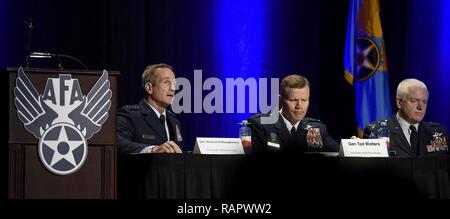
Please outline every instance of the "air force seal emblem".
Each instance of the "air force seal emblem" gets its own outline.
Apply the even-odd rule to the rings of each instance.
[[[58,78],[48,78],[46,84],[43,94],[39,94],[30,80],[23,71],[23,67],[19,69],[14,90],[14,103],[17,109],[17,116],[23,122],[25,129],[31,133],[39,140],[38,147],[38,154],[43,165],[50,171],[58,175],[66,175],[74,173],[81,168],[87,156],[88,149],[87,140],[100,130],[103,123],[107,120],[111,102],[112,91],[110,89],[110,83],[108,79],[108,73],[105,69],[102,74],[87,96],[83,96],[78,79],[73,79],[70,74],[60,74]]]

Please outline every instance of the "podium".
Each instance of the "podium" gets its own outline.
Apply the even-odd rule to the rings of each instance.
[[[116,120],[117,98],[117,82],[120,72],[108,71],[109,88],[112,92],[109,114],[98,132],[94,133],[91,138],[87,139],[87,154],[83,160],[82,166],[73,173],[65,175],[56,174],[48,170],[44,164],[38,152],[39,139],[25,129],[24,124],[18,117],[18,110],[15,105],[14,100],[15,96],[14,89],[18,75],[18,68],[7,68],[2,70],[2,82],[8,81],[9,114],[8,133],[8,198],[14,199],[115,199],[117,195],[116,188]],[[70,70],[44,69],[24,69],[25,73],[38,93],[42,96],[48,78],[58,78],[62,74],[70,74],[72,79],[77,79],[82,95],[86,96],[102,75],[102,71]],[[3,94],[6,95],[6,86],[3,86]]]

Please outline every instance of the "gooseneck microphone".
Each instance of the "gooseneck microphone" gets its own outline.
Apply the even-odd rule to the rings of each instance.
[[[61,70],[65,69],[63,67],[61,58],[71,59],[72,60],[78,63],[86,70],[88,70],[87,66],[79,59],[73,56],[65,54],[59,54],[44,52],[30,52],[29,55],[30,58],[41,58],[48,59],[55,58],[58,62],[59,69]]]
[[[24,18],[23,20],[26,25],[27,25],[28,29],[28,36],[26,50],[26,61],[25,59],[26,64],[26,68],[30,67],[29,66],[29,60],[28,62],[29,56],[29,52],[31,41],[32,29],[34,28],[32,18]]]
[[[35,52],[37,51],[30,52],[30,46],[31,42],[32,30],[34,29],[33,20],[30,16],[29,18],[24,18],[23,21],[27,26],[28,28],[28,37],[26,49],[26,61],[25,59],[26,64],[26,68],[29,68],[29,58],[39,58],[50,59],[55,58],[58,62],[58,68],[63,71],[63,67],[61,58],[69,59],[74,61],[78,63],[86,70],[88,70],[87,66],[79,59],[73,56],[65,54],[60,54],[44,52]]]

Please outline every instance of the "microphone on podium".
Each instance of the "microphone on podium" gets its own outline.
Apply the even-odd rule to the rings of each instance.
[[[30,67],[29,66],[29,60],[28,62],[29,57],[29,53],[31,41],[32,29],[34,29],[33,23],[33,19],[30,17],[28,18],[24,18],[23,21],[27,26],[28,28],[28,36],[26,50],[26,61],[25,59],[26,64],[26,68]]]
[[[59,69],[63,69],[62,61],[61,58],[64,58],[72,60],[78,63],[86,70],[88,70],[87,66],[79,59],[73,56],[65,54],[60,54],[45,52],[39,52],[33,51],[35,52],[30,52],[30,48],[32,31],[34,28],[33,22],[33,18],[29,17],[27,18],[22,18],[23,22],[27,25],[28,29],[28,37],[26,49],[26,61],[25,59],[26,64],[26,68],[29,68],[29,58],[42,58],[49,59],[54,58],[58,61],[58,65]]]
[[[23,22],[27,25],[29,29],[33,29],[34,28],[32,18],[23,18]]]

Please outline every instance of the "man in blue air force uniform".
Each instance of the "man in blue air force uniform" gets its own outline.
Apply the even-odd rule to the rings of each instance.
[[[125,106],[119,109],[118,114],[117,134],[118,142],[118,149],[120,154],[139,153],[182,153],[182,140],[180,123],[175,117],[174,113],[165,109],[172,103],[175,93],[175,76],[172,70],[172,67],[166,64],[149,65],[145,70],[142,76],[142,84],[147,96],[137,104]]]
[[[448,145],[448,132],[447,128],[440,124],[433,122],[426,122],[422,121],[426,112],[429,94],[426,85],[422,82],[416,79],[406,79],[399,83],[397,90],[396,104],[399,110],[391,119],[387,120],[387,124],[390,132],[389,149],[391,156],[406,157],[437,155],[442,155],[449,154]],[[365,127],[364,134],[364,138],[367,138],[378,130],[382,121],[377,121]]]
[[[249,118],[250,127],[252,131],[252,143],[254,152],[287,151],[312,152],[337,152],[339,148],[338,143],[332,138],[329,135],[324,124],[319,120],[305,117],[309,106],[310,88],[308,80],[302,76],[298,75],[290,75],[283,79],[281,83],[281,94],[279,97],[281,108],[279,112],[278,121],[274,124],[261,124],[261,118],[270,115],[264,114],[258,114]]]

